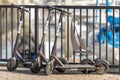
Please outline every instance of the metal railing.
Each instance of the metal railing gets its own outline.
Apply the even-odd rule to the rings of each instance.
[[[119,46],[120,38],[120,34],[119,36],[120,30],[119,28],[120,24],[120,7],[118,6],[55,6],[72,13],[74,20],[74,27],[76,27],[79,34],[85,41],[86,45],[87,46],[89,50],[91,50],[93,54],[91,55],[87,54],[87,55],[77,53],[73,55],[74,51],[72,49],[70,37],[70,31],[71,23],[70,21],[71,17],[69,16],[63,18],[60,32],[59,37],[56,48],[57,53],[56,53],[59,57],[63,57],[67,59],[69,61],[76,63],[80,62],[81,59],[85,58],[89,58],[95,61],[96,57],[100,59],[107,60],[111,65],[119,67],[119,71],[120,73],[120,54],[119,56],[120,50],[120,44]],[[44,32],[44,27],[46,19],[46,15],[48,11],[45,6],[35,5],[24,5],[26,9],[30,10],[32,12],[28,14],[24,12],[24,15],[23,26],[21,35],[22,43],[21,49],[25,59],[30,60],[31,55],[30,55],[26,57],[27,53],[25,52],[31,53],[32,52],[37,53],[39,44],[40,44],[41,38]],[[11,58],[15,40],[17,27],[19,20],[19,10],[16,8],[10,5],[0,5],[0,61],[6,61],[10,59],[8,58]],[[43,52],[48,59],[51,53],[51,50],[55,37],[57,25],[57,20],[58,15],[56,10],[53,10],[52,14],[52,18],[49,24],[49,26],[44,44],[45,44]],[[35,38],[35,43],[31,42],[32,38]],[[33,50],[30,48],[34,46]]]

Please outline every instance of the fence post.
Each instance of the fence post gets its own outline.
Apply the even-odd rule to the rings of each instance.
[[[2,58],[2,9],[0,7],[0,58]]]
[[[39,33],[38,26],[38,8],[36,6],[35,11],[35,53],[37,56],[38,52],[37,54],[38,50],[38,42],[39,44],[38,40],[39,42],[38,33]]]

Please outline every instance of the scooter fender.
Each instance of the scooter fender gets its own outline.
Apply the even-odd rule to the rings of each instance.
[[[94,63],[97,64],[99,62],[104,62],[109,65],[111,64],[107,61],[105,60],[98,60]]]

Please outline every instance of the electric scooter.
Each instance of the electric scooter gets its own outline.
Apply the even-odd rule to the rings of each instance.
[[[46,24],[44,30],[44,31],[41,42],[39,46],[38,54],[37,54],[35,59],[34,60],[31,65],[31,72],[34,73],[38,73],[42,67],[42,62],[43,62],[47,63],[48,61],[48,60],[44,55],[42,51],[44,44],[45,35],[46,35],[49,24],[49,23],[51,19],[51,10],[52,10],[49,6],[48,8],[48,14]]]
[[[52,6],[47,6],[45,7],[49,8],[48,16],[47,19],[46,24],[44,30],[44,34],[43,34],[41,42],[39,48],[38,54],[33,62],[32,61],[31,68],[31,72],[34,73],[38,73],[42,67],[43,66],[47,64],[49,61],[44,55],[42,52],[42,48],[44,45],[44,39],[48,28],[51,16],[51,10],[55,9],[54,10],[57,8]],[[64,11],[58,8],[56,9],[59,11]],[[45,64],[43,65],[43,61]]]
[[[26,62],[23,58],[23,57],[18,50],[19,42],[20,38],[21,28],[23,24],[23,20],[24,12],[31,13],[29,11],[24,8],[24,7],[13,4],[12,5],[12,6],[17,7],[19,10],[21,14],[20,15],[20,19],[19,24],[17,30],[17,34],[15,43],[13,53],[13,57],[11,58],[10,59],[7,63],[7,69],[10,71],[15,71],[18,66],[18,62],[21,61],[22,63],[27,65],[28,64],[30,63],[28,62]]]
[[[82,63],[71,63],[64,59],[62,59],[62,60],[58,58],[55,54],[56,54],[56,50],[55,47],[57,44],[57,40],[59,31],[61,24],[59,19],[59,24],[57,30],[57,32],[54,43],[51,54],[50,60],[47,64],[45,70],[45,74],[48,75],[52,74],[54,69],[56,69],[58,71],[63,73],[63,71],[64,73],[66,69],[78,69],[80,70],[81,68],[82,72],[83,72],[87,74],[87,73],[91,73],[91,71],[95,72],[94,71],[99,74],[103,74],[107,72],[108,72],[109,68],[109,63],[107,61],[103,60],[98,60],[94,62],[92,60],[88,59],[84,59],[80,62]],[[81,51],[81,49],[79,49],[84,47],[80,44],[83,44],[82,40],[80,38],[79,41],[80,45],[78,45],[77,41],[76,43],[72,43],[73,46],[74,44],[73,48],[74,50],[74,47],[78,48],[80,53],[84,53],[82,52],[86,53],[87,52],[85,51]],[[74,30],[73,29],[73,23],[71,19],[71,41],[76,41],[75,38]],[[77,44],[79,47],[76,47]],[[90,52],[88,51],[87,51],[88,54]],[[62,17],[62,16],[63,15],[59,16]]]

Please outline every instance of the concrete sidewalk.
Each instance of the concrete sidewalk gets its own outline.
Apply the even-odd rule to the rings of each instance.
[[[11,72],[7,71],[6,67],[4,66],[5,67],[0,66],[0,80],[120,80],[120,75],[116,74],[108,74],[110,73],[102,75],[98,75],[94,73],[90,74],[82,74],[81,72],[75,71],[71,71],[73,72],[66,71],[66,72],[62,74],[55,71],[54,72],[52,75],[48,76],[47,77],[44,73],[44,70],[43,70],[39,73],[38,74],[34,74],[30,72],[29,68],[17,68],[17,70],[13,72]]]

